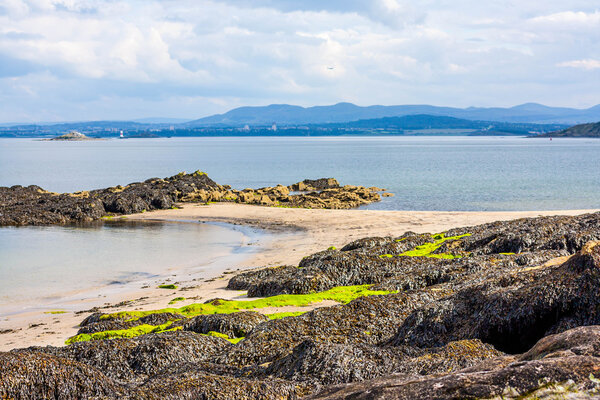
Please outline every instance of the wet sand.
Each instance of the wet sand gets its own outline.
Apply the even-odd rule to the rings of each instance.
[[[111,306],[100,311],[111,312],[129,310],[149,310],[167,307],[169,301],[175,297],[186,297],[185,301],[175,303],[176,308],[195,302],[203,302],[212,298],[245,299],[244,292],[226,290],[227,280],[237,271],[252,268],[288,264],[296,264],[305,256],[332,246],[341,247],[350,241],[369,236],[398,236],[407,231],[419,233],[439,232],[456,227],[468,226],[502,220],[554,215],[576,215],[599,210],[573,210],[506,212],[454,212],[420,211],[338,210],[318,210],[264,207],[239,204],[220,203],[209,205],[184,204],[178,209],[156,211],[128,216],[129,220],[193,222],[221,222],[270,230],[277,233],[272,239],[260,244],[258,250],[242,262],[231,266],[225,273],[213,278],[192,281],[189,276],[173,276],[172,281],[178,283],[179,289],[167,290],[150,287],[144,289],[138,288],[122,293],[115,303],[124,302],[129,303]],[[69,312],[62,314],[46,314],[38,311],[10,317],[0,321],[0,351],[35,345],[62,345],[67,338],[77,333],[77,324],[90,313]],[[285,311],[297,311],[287,308],[279,310],[261,310],[266,313]],[[90,308],[83,303],[79,310]]]

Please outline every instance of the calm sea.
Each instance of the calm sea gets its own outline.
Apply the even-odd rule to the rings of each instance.
[[[0,186],[36,184],[48,190],[60,192],[99,188],[138,181],[153,177],[165,177],[184,171],[202,170],[219,183],[241,188],[293,183],[306,178],[335,177],[342,183],[385,187],[397,195],[367,207],[373,209],[423,210],[538,210],[600,208],[600,139],[531,139],[508,137],[402,137],[263,138],[191,138],[114,140],[87,142],[51,142],[16,139],[0,139]]]

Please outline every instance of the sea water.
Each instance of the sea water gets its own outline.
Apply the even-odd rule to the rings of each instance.
[[[103,304],[103,298],[107,293],[140,288],[144,285],[155,287],[161,283],[174,283],[178,278],[211,277],[217,272],[233,267],[255,249],[257,242],[265,239],[265,235],[250,229],[234,228],[230,226],[198,223],[109,222],[79,226],[8,227],[0,228],[0,316],[36,309],[68,309],[73,302],[85,301],[94,306]]]
[[[229,137],[224,138],[177,138],[112,140],[81,142],[38,141],[29,139],[0,139],[0,186],[36,184],[48,190],[59,192],[94,189],[144,180],[151,177],[167,177],[182,171],[203,170],[218,183],[231,185],[235,188],[270,186],[281,183],[287,185],[306,178],[336,177],[341,183],[388,188],[396,196],[365,207],[369,209],[475,211],[546,210],[600,208],[600,139],[532,139],[517,137],[265,137]]]

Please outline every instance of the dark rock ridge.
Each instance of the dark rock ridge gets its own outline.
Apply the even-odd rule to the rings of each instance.
[[[199,171],[191,174],[182,173],[165,179],[152,178],[142,182],[96,190],[61,194],[48,192],[35,185],[27,186],[0,187],[0,226],[40,225],[88,222],[100,219],[104,216],[116,216],[174,207],[181,202],[234,202],[270,206],[317,208],[353,208],[380,200],[379,189],[356,186],[341,186],[334,178],[303,181],[290,186],[281,186],[252,189],[237,190],[217,184],[204,173]],[[297,194],[289,194],[292,190],[301,192]]]
[[[154,313],[133,321],[128,316],[93,314],[80,323],[82,334],[129,328],[142,324],[155,325],[170,323],[179,330],[154,333],[132,338],[80,342],[64,347],[33,347],[0,354],[0,398],[136,398],[293,399],[311,396],[316,399],[475,399],[594,398],[600,396],[600,213],[571,217],[546,217],[494,223],[429,235],[408,233],[396,238],[367,238],[352,242],[340,250],[328,250],[306,257],[300,265],[263,269],[240,274],[230,281],[231,288],[248,290],[250,295],[308,293],[336,286],[369,284],[373,287],[398,291],[390,294],[361,297],[343,305],[319,308],[301,315],[272,320],[254,312],[201,315],[190,318],[174,312]],[[244,339],[234,344],[210,333]]]

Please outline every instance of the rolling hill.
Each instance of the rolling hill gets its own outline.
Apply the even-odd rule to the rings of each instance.
[[[598,123],[579,124],[563,130],[552,132],[547,133],[537,136],[540,137],[587,137],[600,138],[600,122],[596,122]]]
[[[242,107],[231,110],[223,114],[219,114],[184,123],[184,127],[234,126],[255,125],[269,125],[273,123],[285,125],[337,123],[380,118],[422,114],[459,118],[470,120],[521,123],[565,124],[570,125],[600,120],[600,105],[585,109],[581,109],[550,107],[534,103],[529,103],[509,108],[483,108],[475,107],[463,108],[441,107],[427,105],[371,106],[363,107],[348,103],[340,103],[329,106],[302,107],[284,104],[276,104],[259,107]]]

